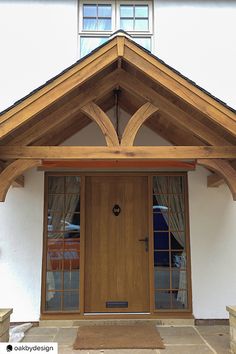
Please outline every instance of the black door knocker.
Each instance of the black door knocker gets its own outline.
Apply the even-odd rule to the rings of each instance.
[[[120,214],[121,210],[120,206],[117,204],[115,204],[112,210],[115,216],[118,216]]]

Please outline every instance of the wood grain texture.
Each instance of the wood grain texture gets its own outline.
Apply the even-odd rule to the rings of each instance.
[[[137,95],[142,97],[146,100],[152,102],[152,104],[158,107],[160,111],[167,113],[174,123],[183,128],[193,133],[197,137],[204,141],[205,143],[213,145],[231,145],[228,141],[207,127],[207,126],[188,114],[169,101],[164,97],[150,87],[140,81],[126,72],[122,71],[119,76],[119,82],[121,87],[131,91]]]
[[[9,188],[15,179],[27,170],[40,165],[41,161],[39,160],[28,160],[20,159],[13,162],[6,167],[0,174],[0,201],[4,203],[6,195]]]
[[[207,177],[207,183],[208,187],[219,187],[221,185],[225,182],[224,178],[221,177],[223,176],[216,174],[218,173],[213,173]],[[229,162],[229,164],[233,167],[231,168],[236,169],[236,161],[232,161],[234,162]]]
[[[182,78],[175,73],[169,70],[168,74],[160,63],[143,51],[141,51],[130,42],[126,40],[126,46],[124,54],[124,59],[147,75],[153,80],[158,82],[173,92],[182,99],[203,113],[214,122],[216,122],[233,135],[236,136],[236,117],[235,113],[229,110],[218,102],[218,103],[192,85]]]
[[[5,160],[12,159],[22,159],[67,160],[65,159],[74,160],[80,159],[81,160],[95,159],[102,160],[143,160],[194,159],[206,158],[213,159],[227,159],[236,158],[236,146],[138,146],[126,147],[120,146],[114,147],[95,146],[97,147],[86,146],[9,146],[4,147],[0,147],[0,158]]]
[[[109,51],[105,52],[103,56],[96,59],[87,66],[84,67],[68,79],[65,80],[61,83],[55,88],[41,96],[22,109],[11,116],[7,120],[4,114],[0,119],[1,127],[0,134],[0,138],[2,138],[24,123],[27,122],[34,117],[34,116],[67,93],[81,85],[88,80],[112,63],[117,59],[117,52],[115,47]]]
[[[90,102],[81,108],[81,111],[94,121],[95,121],[100,128],[103,134],[107,144],[107,146],[118,146],[119,144],[118,136],[110,119],[107,115],[98,105],[93,102]]]
[[[80,108],[88,103],[93,100],[96,100],[100,98],[115,87],[119,73],[119,70],[117,70],[103,78],[96,84],[91,87],[86,88],[84,91],[51,113],[46,117],[38,122],[28,129],[23,133],[13,138],[8,144],[13,145],[26,145],[31,144],[35,141],[43,137],[49,132],[56,128],[65,121],[69,121],[78,115]]]
[[[197,164],[201,165],[208,168],[212,170],[218,174],[224,179],[232,193],[233,200],[236,200],[236,170],[231,166],[229,162],[224,160],[218,159],[219,160],[209,159],[197,159]]]
[[[103,176],[101,177],[88,177],[86,188],[86,209],[87,213],[86,224],[85,255],[85,312],[149,312],[149,286],[148,253],[145,249],[145,243],[138,241],[148,236],[147,177],[107,177]],[[128,308],[106,308],[106,301],[128,301]],[[121,212],[117,217],[113,214],[112,210],[115,203],[121,206]]]
[[[134,114],[130,119],[127,124],[125,128],[124,132],[122,136],[121,143],[122,146],[132,146],[139,129],[144,122],[153,114],[157,111],[158,111],[158,108],[148,101],[147,103],[143,104]]]

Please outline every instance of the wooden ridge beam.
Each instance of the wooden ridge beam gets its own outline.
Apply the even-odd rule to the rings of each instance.
[[[210,169],[214,171],[218,174],[224,179],[228,186],[231,191],[233,198],[233,200],[236,200],[236,170],[231,166],[229,162],[224,160],[218,159],[217,160],[213,159],[197,159],[197,164],[201,165]]]
[[[171,159],[207,159],[227,159],[236,158],[236,146],[136,146],[128,147],[118,146],[114,147],[100,146],[0,146],[0,158],[5,160],[18,159],[45,159],[72,160],[83,159],[120,160],[131,160],[144,159],[151,160],[156,159],[160,160]]]
[[[223,146],[228,145],[232,145],[228,141],[213,131],[205,125],[179,108],[157,92],[136,78],[132,76],[123,69],[119,76],[119,83],[121,87],[134,93],[139,97],[141,97],[150,102],[154,105],[158,107],[160,111],[162,111],[170,116],[173,122],[187,130],[192,132],[195,136],[199,138],[206,143],[212,145],[219,145]]]
[[[124,132],[122,136],[121,143],[122,146],[132,146],[133,144],[138,131],[142,124],[153,114],[158,111],[158,108],[149,102],[147,102],[141,106],[133,115],[128,122],[125,128]]]
[[[219,125],[236,137],[236,114],[219,104],[195,87],[179,76],[169,69],[169,70],[162,65],[156,60],[146,53],[142,51],[126,39],[126,47],[124,53],[124,59],[137,69],[141,71],[155,81],[166,87],[179,97],[205,115],[211,120]]]
[[[97,105],[93,102],[90,102],[81,108],[81,111],[94,121],[95,121],[100,128],[103,134],[107,144],[107,146],[118,146],[119,144],[118,136],[110,119],[104,111]]]
[[[4,202],[8,190],[15,179],[27,170],[40,165],[42,161],[36,160],[32,160],[18,159],[9,164],[0,174],[0,202]]]

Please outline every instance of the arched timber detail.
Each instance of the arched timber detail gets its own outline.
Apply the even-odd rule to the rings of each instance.
[[[111,121],[107,115],[98,105],[93,102],[90,102],[81,108],[81,111],[98,124],[105,138],[108,147],[109,146],[118,146],[119,142],[117,134]]]
[[[141,126],[151,115],[157,111],[158,111],[158,108],[151,103],[147,102],[141,106],[133,115],[128,122],[122,136],[121,143],[122,146],[132,146],[133,144],[138,131]]]
[[[4,202],[6,197],[6,195],[11,185],[16,178],[21,175],[26,171],[41,164],[41,160],[18,159],[13,162],[6,167],[0,174],[0,202]]]
[[[197,164],[201,165],[210,169],[218,174],[224,179],[228,186],[232,194],[234,200],[236,201],[236,171],[231,165],[228,161],[221,159],[197,159]]]

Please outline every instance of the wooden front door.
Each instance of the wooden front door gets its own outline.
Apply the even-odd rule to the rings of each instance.
[[[148,242],[140,241],[148,237],[148,188],[147,177],[135,176],[96,176],[92,177],[88,177],[86,183],[86,227],[85,250],[85,312],[149,312],[149,279]]]

